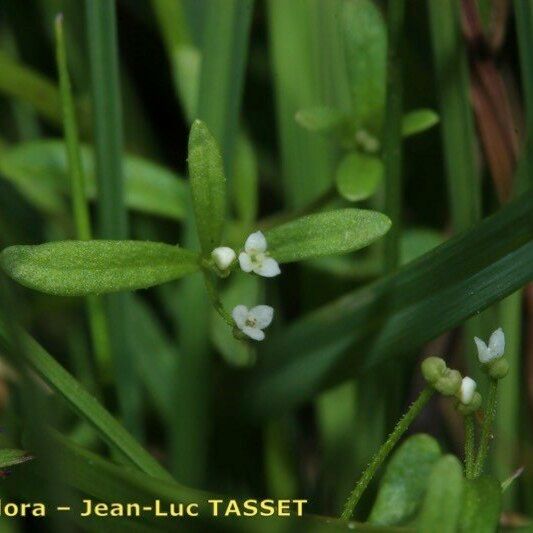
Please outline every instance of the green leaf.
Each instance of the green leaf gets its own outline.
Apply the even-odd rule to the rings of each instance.
[[[501,507],[501,502],[502,496],[500,483],[495,478],[487,476],[483,476],[474,480],[467,480],[463,497],[463,502],[460,519],[460,526],[459,531],[467,533],[484,533],[492,531],[497,531]]]
[[[179,354],[175,343],[171,342],[151,308],[139,297],[132,294],[129,303],[129,318],[132,329],[132,348],[136,355],[138,373],[150,398],[160,414],[161,420],[170,420],[174,413],[173,400],[172,377],[176,371]]]
[[[340,20],[354,111],[358,127],[363,126],[379,130],[382,122],[385,102],[387,37],[385,23],[379,9],[372,0],[347,0],[343,3]]]
[[[22,245],[9,247],[0,253],[0,265],[14,280],[27,287],[50,294],[66,296],[80,296],[146,288],[182,277],[187,274],[197,271],[199,267],[197,254],[179,247],[161,243],[138,241],[122,241],[95,240],[91,241],[62,241],[33,246]]]
[[[238,139],[234,163],[233,179],[231,183],[232,195],[236,213],[240,221],[249,227],[257,218],[258,202],[258,184],[259,178],[258,163],[253,145],[245,135],[241,135]]]
[[[456,457],[451,455],[446,455],[436,463],[429,478],[427,491],[423,506],[420,514],[418,532],[423,533],[433,533],[437,531],[441,533],[454,533],[458,530],[464,486],[464,482],[462,465]]]
[[[70,180],[65,146],[63,142],[55,140],[40,140],[17,145],[0,153],[0,172],[4,178],[8,180],[35,206],[48,212],[57,213],[65,211],[61,196],[70,194]],[[129,208],[145,213],[178,220],[184,218],[189,197],[189,192],[185,180],[166,168],[138,156],[124,156],[124,174],[125,202]],[[81,151],[87,198],[94,199],[96,195],[96,175],[93,148],[82,144]]]
[[[445,238],[443,234],[437,231],[427,228],[411,228],[403,231],[402,233],[400,247],[401,245],[401,260],[402,264],[406,264],[429,252],[444,242]]]
[[[203,122],[196,120],[192,126],[189,138],[189,151],[188,160],[192,195],[198,235],[203,252],[207,254],[220,244],[226,211],[226,182],[224,174],[222,158],[217,143]]]
[[[9,467],[13,466],[30,461],[34,458],[27,452],[23,450],[13,449],[0,449],[0,469]]]
[[[377,497],[369,517],[369,522],[379,525],[398,525],[404,523],[412,517],[420,506],[426,489],[429,475],[435,463],[442,455],[439,445],[435,439],[426,434],[418,434],[407,439],[398,449],[390,460],[380,485]]]
[[[439,117],[437,113],[430,109],[419,109],[407,113],[403,116],[402,125],[402,135],[405,137],[418,134],[436,125],[439,121]]]
[[[300,318],[270,338],[262,347],[261,359],[263,363],[245,384],[246,406],[254,415],[284,412],[313,397],[323,390],[350,379],[381,362],[392,360],[399,361],[442,333],[461,324],[464,320],[515,291],[533,278],[533,227],[531,220],[533,193],[529,192],[482,222],[475,228],[450,240],[399,271],[368,286],[354,291]]]
[[[336,175],[336,183],[339,194],[349,201],[362,201],[374,195],[382,182],[384,169],[382,161],[378,157],[365,154],[358,152],[351,152],[344,157],[337,168]]]
[[[266,237],[271,255],[281,263],[300,261],[325,255],[347,253],[367,246],[385,234],[390,227],[390,220],[384,215],[375,211],[356,209],[341,209],[306,216],[281,225],[266,232]]]
[[[0,70],[3,74],[0,78],[0,91],[8,96],[13,97],[23,102],[27,102],[44,118],[56,125],[60,125],[62,120],[61,105],[59,90],[52,80],[48,79],[40,73],[19,62],[0,51]],[[82,119],[85,124],[87,123],[87,112]]]
[[[321,107],[308,108],[297,111],[295,118],[296,122],[306,129],[313,132],[330,132],[340,127],[347,119],[346,114],[335,108],[323,106]]]

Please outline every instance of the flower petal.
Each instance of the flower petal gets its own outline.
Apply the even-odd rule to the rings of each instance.
[[[246,321],[248,317],[249,313],[248,308],[243,305],[237,305],[232,312],[232,316],[238,328],[243,331],[246,326]]]
[[[217,247],[210,253],[213,259],[218,268],[222,270],[226,270],[232,264],[236,257],[236,253],[232,248],[226,247]]]
[[[460,392],[460,400],[462,404],[468,405],[472,401],[477,385],[475,381],[469,377],[464,377],[462,380]]]
[[[501,327],[493,332],[489,340],[489,350],[491,358],[492,359],[498,358],[504,355],[505,348],[505,336],[503,331]]]
[[[274,277],[280,274],[281,272],[278,262],[274,259],[270,257],[265,257],[259,266],[254,268],[254,272],[259,275],[266,277]]]
[[[265,333],[261,330],[257,328],[253,328],[248,326],[245,326],[242,330],[246,335],[253,339],[257,341],[263,341],[265,337]]]
[[[241,252],[239,255],[239,262],[241,269],[245,272],[251,272],[253,268],[252,260],[251,259],[249,255],[245,252]]]
[[[246,252],[265,252],[267,248],[267,242],[265,237],[261,231],[257,231],[257,232],[250,234],[245,243],[245,248]]]
[[[473,337],[476,344],[478,352],[478,358],[481,363],[487,363],[491,360],[491,356],[488,348],[484,341],[477,337]]]
[[[274,310],[271,306],[265,305],[259,305],[250,309],[248,316],[256,322],[256,328],[263,329],[269,326],[273,320]]]

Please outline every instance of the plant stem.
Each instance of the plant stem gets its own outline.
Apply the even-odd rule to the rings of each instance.
[[[67,64],[67,56],[63,26],[63,18],[60,14],[56,19],[55,27],[56,37],[56,57],[59,76],[64,132],[70,178],[72,209],[76,230],[76,237],[81,240],[92,240],[91,220],[85,192],[85,177],[82,163],[74,100]],[[101,376],[106,376],[109,369],[110,359],[110,351],[109,338],[105,321],[105,314],[101,298],[94,296],[86,298],[86,305],[92,344],[99,367]]]
[[[491,429],[495,417],[497,397],[497,392],[498,380],[492,379],[490,385],[486,411],[483,423],[479,448],[476,462],[473,473],[475,478],[479,477],[482,472],[488,452],[491,436]]]
[[[361,476],[354,489],[347,500],[340,518],[343,520],[349,520],[353,514],[356,506],[380,465],[383,463],[398,441],[431,398],[434,392],[433,388],[427,386],[420,394],[416,401],[412,403],[408,410],[398,422],[386,441],[381,447]]]
[[[210,298],[212,302],[213,306],[218,313],[230,327],[234,328],[234,321],[230,314],[225,309],[221,301],[216,287],[212,280],[211,275],[208,271],[204,269],[203,272],[206,289]]]
[[[474,475],[475,435],[475,425],[474,418],[472,414],[464,416],[465,432],[465,474],[467,479],[473,479]]]

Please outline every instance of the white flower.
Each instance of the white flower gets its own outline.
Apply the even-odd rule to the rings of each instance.
[[[502,328],[498,328],[490,337],[488,345],[482,340],[477,337],[474,337],[478,352],[478,357],[481,363],[484,364],[488,363],[492,360],[503,356],[505,349],[505,337]]]
[[[274,309],[267,305],[259,305],[249,309],[243,305],[237,305],[232,312],[232,316],[238,328],[249,337],[255,340],[260,341],[265,338],[265,334],[262,330],[269,326],[273,319]]]
[[[217,267],[221,270],[225,270],[229,268],[236,258],[236,254],[234,250],[228,247],[217,247],[210,253]]]
[[[258,231],[249,236],[245,243],[245,250],[239,254],[239,262],[243,271],[248,272],[252,271],[259,275],[266,277],[273,277],[277,275],[281,272],[277,261],[271,257],[267,251],[267,242],[262,232]]]
[[[459,393],[459,398],[462,404],[467,405],[472,401],[477,385],[475,381],[469,377],[464,377],[462,380],[461,387]]]

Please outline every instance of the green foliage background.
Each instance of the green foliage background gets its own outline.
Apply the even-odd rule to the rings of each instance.
[[[462,421],[450,405],[433,400],[411,431],[429,433],[405,439],[379,483],[374,482],[356,513],[361,530],[446,530],[492,531],[502,505],[511,525],[526,524],[533,512],[531,407],[533,235],[533,171],[529,131],[533,125],[533,14],[527,1],[504,2],[510,9],[502,15],[499,2],[324,0],[0,0],[0,241],[3,248],[2,267],[16,279],[11,266],[34,260],[39,290],[54,294],[63,272],[79,269],[82,283],[69,287],[70,299],[17,286],[2,273],[0,303],[0,445],[11,476],[0,480],[0,499],[76,505],[84,496],[103,501],[204,501],[210,495],[309,499],[306,519],[211,522],[208,516],[187,528],[340,530],[349,527],[335,518],[365,465],[422,386],[417,364],[422,356],[437,355],[478,379],[473,335],[485,338],[500,324],[506,332],[510,374],[502,381],[489,469],[491,476],[466,483],[455,455],[462,457]],[[219,283],[221,306],[268,304],[276,309],[275,321],[261,345],[239,342],[211,304],[196,266],[197,255],[169,245],[208,252],[221,241],[237,249],[258,228],[265,232],[284,274],[270,281],[237,272]],[[126,245],[127,262],[136,264],[121,287],[83,275],[84,254],[64,261],[68,243],[37,249],[19,245],[93,239],[165,242]],[[45,531],[158,531],[177,527],[154,519],[84,520],[55,515],[37,525]],[[378,242],[364,234],[370,223],[354,207],[383,212],[393,224]],[[103,265],[124,260],[121,252],[82,242]],[[463,16],[476,3],[483,38],[473,40]],[[22,532],[36,524],[0,518],[0,533]],[[501,496],[498,484],[523,465],[525,471]],[[336,240],[341,230],[357,232],[358,246]],[[218,166],[201,151],[206,145],[222,154]],[[214,138],[197,129],[188,141],[194,120],[202,120]],[[95,293],[146,286],[152,288],[97,297]],[[201,216],[191,201],[191,191],[205,203]],[[150,273],[151,284],[135,279],[139,267]]]

